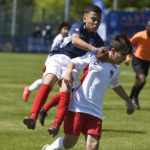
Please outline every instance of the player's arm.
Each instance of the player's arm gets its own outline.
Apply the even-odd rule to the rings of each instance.
[[[73,77],[72,72],[74,68],[78,70],[86,68],[86,67],[90,62],[91,58],[90,55],[91,55],[90,53],[86,53],[86,54],[80,57],[77,57],[73,59],[68,63],[67,67],[66,72],[63,78],[65,83],[66,83],[68,87],[70,86],[73,81]]]
[[[72,39],[72,44],[81,49],[83,49],[87,51],[92,52],[95,50],[96,50],[96,51],[98,55],[97,54],[98,57],[102,62],[106,60],[108,56],[108,52],[106,48],[104,47],[96,48],[96,47],[89,44],[81,39],[79,34],[75,33],[74,33],[71,35]]]
[[[120,85],[117,87],[113,88],[113,89],[117,94],[118,95],[127,102],[127,108],[128,106],[127,111],[128,114],[132,114],[134,111],[134,107],[132,103],[132,101],[128,95],[127,95],[125,91],[121,85]]]
[[[58,34],[54,39],[52,45],[50,49],[50,51],[53,51],[54,47],[62,42],[63,38]]]
[[[129,53],[126,57],[125,64],[128,65],[129,65],[130,61],[132,57],[131,53],[130,55]]]
[[[70,61],[67,66],[66,72],[63,78],[65,83],[66,83],[67,87],[69,87],[73,82],[73,77],[72,72],[74,68],[75,65],[74,64],[72,61]]]
[[[92,52],[97,48],[89,44],[81,39],[79,34],[75,33],[73,33],[72,36],[72,44],[79,48]]]

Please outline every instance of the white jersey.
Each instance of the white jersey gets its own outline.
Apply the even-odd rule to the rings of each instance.
[[[70,111],[79,112],[90,114],[99,118],[102,119],[102,109],[103,109],[102,105],[107,88],[114,88],[120,86],[119,79],[120,65],[114,65],[110,63],[103,63],[101,62],[97,63],[96,58],[95,56],[90,57],[88,52],[87,54],[83,55],[85,56],[75,58],[71,60],[75,65],[76,70],[77,69],[84,68],[89,64],[89,70],[86,77],[80,86],[75,89],[70,102],[69,109]]]
[[[64,38],[62,35],[63,34],[58,34],[54,39],[51,47],[53,48],[57,45],[61,43],[62,43],[62,42]]]

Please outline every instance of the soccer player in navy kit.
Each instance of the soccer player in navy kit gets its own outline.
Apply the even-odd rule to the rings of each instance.
[[[94,5],[92,5],[87,8],[84,11],[83,17],[83,21],[78,22],[74,24],[71,28],[67,37],[65,38],[63,43],[55,47],[53,51],[49,54],[48,60],[46,64],[46,70],[43,75],[43,83],[34,100],[30,116],[26,116],[23,120],[23,122],[27,127],[29,129],[34,129],[38,115],[42,107],[45,103],[50,92],[55,84],[57,80],[61,80],[62,79],[68,63],[71,59],[79,56],[83,56],[86,52],[93,52],[97,47],[98,49],[98,53],[101,60],[105,59],[105,55],[107,55],[107,51],[106,53],[104,46],[103,48],[104,43],[100,36],[99,36],[97,32],[96,32],[100,24],[102,12],[100,8]],[[61,97],[60,100],[66,98],[70,97],[70,93],[68,92],[63,92]],[[60,121],[61,123],[61,119],[60,117]]]

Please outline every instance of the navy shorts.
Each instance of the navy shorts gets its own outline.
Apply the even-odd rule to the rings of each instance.
[[[142,60],[134,56],[133,55],[132,64],[133,68],[136,74],[136,77],[141,74],[144,74],[146,77],[148,74],[150,63],[150,61],[148,61]]]

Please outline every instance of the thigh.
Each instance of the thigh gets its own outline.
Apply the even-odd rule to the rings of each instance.
[[[144,74],[146,77],[148,75],[148,71],[149,65],[148,61],[144,61],[135,57],[133,57],[132,64],[134,70],[136,74],[136,78],[137,77],[141,74]]]
[[[64,121],[64,133],[70,135],[78,136],[80,135],[83,123],[83,121],[81,117],[80,113],[70,111],[69,110],[66,114]]]
[[[89,134],[95,135],[101,137],[102,129],[102,120],[94,116],[87,114],[83,114],[85,115],[84,119],[85,117],[84,122],[82,130],[82,133],[86,135]]]
[[[86,150],[98,150],[99,146],[100,137],[96,135],[87,134],[86,136],[85,134],[86,144]]]
[[[46,74],[43,79],[43,83],[50,86],[52,89],[55,83],[56,83],[57,79],[56,75],[49,73],[50,74]]]

